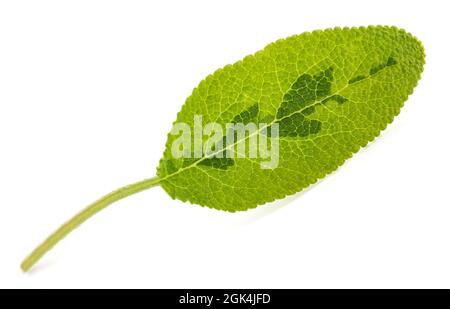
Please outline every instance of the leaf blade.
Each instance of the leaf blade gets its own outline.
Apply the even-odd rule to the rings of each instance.
[[[166,150],[158,168],[162,186],[173,198],[228,211],[244,210],[300,191],[336,169],[362,147],[375,138],[395,117],[420,78],[424,63],[423,47],[419,41],[401,29],[378,26],[346,29],[330,29],[303,34],[278,41],[232,65],[220,69],[200,83],[187,100],[177,118],[177,122],[185,122],[191,125],[195,114],[201,114],[205,122],[215,121],[223,125],[230,121],[247,117],[245,110],[258,105],[258,118],[280,123],[280,148],[279,167],[273,170],[264,170],[259,167],[260,160],[236,159],[225,168],[214,168],[214,164],[203,164],[204,158],[185,166],[182,160],[173,159],[169,149],[175,137],[169,135]],[[313,96],[310,91],[298,92],[296,100],[299,106],[283,106],[289,91],[295,88],[296,82],[311,86],[315,78],[315,92]],[[283,119],[289,119],[293,127],[283,131]]]

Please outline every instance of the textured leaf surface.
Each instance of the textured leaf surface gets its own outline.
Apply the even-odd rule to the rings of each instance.
[[[246,210],[300,191],[336,169],[362,147],[375,138],[395,117],[420,78],[424,63],[424,53],[421,43],[405,31],[392,27],[377,26],[356,28],[331,29],[293,36],[276,42],[232,65],[225,66],[203,80],[186,101],[176,121],[193,125],[194,115],[202,115],[204,124],[213,121],[223,125],[234,121],[279,123],[280,138],[279,165],[274,169],[261,169],[259,159],[202,158],[194,160],[173,159],[170,148],[175,136],[169,135],[166,150],[157,171],[162,186],[173,198],[228,211]]]

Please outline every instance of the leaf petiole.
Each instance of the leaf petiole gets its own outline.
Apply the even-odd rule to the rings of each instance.
[[[29,270],[50,250],[60,241],[72,231],[88,219],[111,204],[119,200],[152,187],[159,185],[160,180],[157,176],[153,178],[147,179],[120,188],[104,196],[88,206],[61,226],[54,232],[41,244],[22,262],[21,268],[25,273]]]

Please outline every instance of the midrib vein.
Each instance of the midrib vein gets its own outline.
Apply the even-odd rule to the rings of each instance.
[[[195,167],[201,162],[233,147],[239,143],[243,142],[255,135],[260,134],[262,130],[266,129],[273,124],[291,116],[300,113],[304,111],[308,108],[314,107],[326,100],[336,95],[340,94],[348,88],[355,85],[372,80],[373,77],[384,71],[386,68],[379,71],[374,74],[368,76],[366,79],[360,80],[351,84],[347,84],[342,88],[319,100],[315,100],[312,104],[305,107],[285,116],[280,118],[276,118],[266,125],[260,128],[254,132],[237,141],[232,144],[226,146],[226,147],[214,152],[207,157],[203,157],[196,161],[190,165],[181,168],[174,173],[165,176],[159,179],[160,181],[164,181],[185,171],[191,168]]]

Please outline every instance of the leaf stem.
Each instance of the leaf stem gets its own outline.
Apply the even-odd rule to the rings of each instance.
[[[41,244],[22,262],[21,268],[25,273],[29,270],[51,249],[66,236],[88,219],[111,204],[117,201],[134,194],[155,186],[159,184],[161,180],[157,177],[154,177],[125,186],[114,191],[104,196],[88,206],[68,221],[61,226],[54,232]]]

